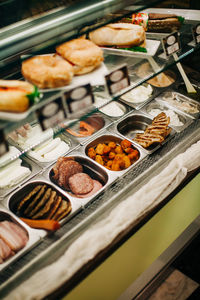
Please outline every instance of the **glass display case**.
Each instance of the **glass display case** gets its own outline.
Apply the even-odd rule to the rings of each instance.
[[[194,37],[194,29],[198,27],[200,20],[200,11],[172,10],[151,8],[163,1],[134,1],[103,0],[105,1],[83,1],[59,2],[57,7],[46,4],[47,9],[38,8],[39,14],[28,11],[28,7],[18,7],[24,12],[15,18],[18,22],[5,26],[2,19],[0,35],[1,42],[0,60],[1,80],[25,80],[22,74],[21,66],[27,60],[38,55],[44,57],[48,54],[54,57],[59,45],[73,39],[89,39],[90,33],[112,23],[118,24],[125,23],[125,29],[139,20],[133,18],[137,13],[144,12],[143,17],[150,18],[150,14],[156,13],[175,14],[179,24],[178,31],[168,32],[155,32],[147,26],[144,31],[144,43],[134,47],[111,47],[103,45],[99,46],[103,54],[103,60],[99,67],[87,74],[74,77],[70,83],[60,87],[50,88],[37,87],[37,101],[31,104],[25,112],[0,111],[1,145],[8,146],[7,152],[0,157],[0,207],[1,221],[18,220],[21,226],[29,219],[29,225],[41,227],[32,229],[38,238],[29,251],[23,251],[21,256],[16,255],[15,264],[9,257],[6,264],[2,259],[0,291],[2,295],[7,295],[25,280],[39,270],[60,258],[67,248],[107,213],[112,211],[121,203],[147,184],[151,179],[168,166],[173,159],[199,141],[200,83],[198,70],[190,69],[190,78],[197,93],[188,94],[182,77],[177,68],[177,63],[198,58],[200,49]],[[63,289],[55,288],[57,295],[68,292],[107,257],[136,232],[167,204],[173,197],[180,190],[199,173],[199,166],[197,161],[197,167],[187,174],[181,182],[168,193],[163,192],[159,197],[160,201],[145,211],[113,241],[98,255],[74,273],[70,280],[66,280]],[[56,232],[50,233],[37,220],[49,220],[51,215],[58,219],[60,228]],[[171,36],[168,48],[176,43],[171,39],[177,38],[175,54],[168,54],[164,43]],[[115,78],[123,71],[124,81],[114,87],[114,92],[110,91],[109,86],[112,77],[114,85],[119,80]],[[164,126],[164,130],[158,137],[155,132]],[[81,93],[86,93],[85,102],[81,101]],[[65,173],[59,174],[61,164]],[[5,218],[5,211],[10,215]]]

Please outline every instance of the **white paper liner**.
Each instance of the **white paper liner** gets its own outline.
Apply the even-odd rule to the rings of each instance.
[[[39,271],[26,281],[20,285],[8,295],[5,299],[10,300],[20,299],[32,300],[41,299],[52,292],[60,286],[74,274],[78,270],[98,253],[107,246],[125,229],[131,224],[135,222],[143,215],[159,203],[179,185],[186,176],[188,172],[200,166],[200,140],[195,144],[194,144],[183,153],[174,158],[162,172],[151,179],[150,181],[134,194],[130,196],[118,205],[108,214],[103,217],[101,221],[93,225],[76,240],[57,261]],[[157,183],[159,180],[159,186]]]

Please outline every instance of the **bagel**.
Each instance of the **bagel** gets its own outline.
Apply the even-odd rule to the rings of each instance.
[[[73,66],[75,75],[80,75],[88,73],[92,71],[100,65],[103,60],[103,53],[101,49],[91,41],[81,38],[77,39],[75,39],[68,42],[66,42],[60,45],[56,48],[57,53],[62,56],[65,60],[69,61]]]
[[[0,111],[9,112],[16,112],[18,113],[26,111],[29,107],[30,106],[30,102],[28,96],[30,94],[34,92],[34,86],[28,82],[16,80],[0,80]]]
[[[71,82],[74,73],[72,65],[63,59],[59,55],[53,54],[47,55],[39,55],[26,60],[22,64],[22,73],[25,79],[26,79],[40,88],[50,88],[61,87],[67,85]]]
[[[123,47],[128,46],[126,47],[135,46],[141,46],[145,41],[145,32],[143,27],[142,26],[126,23],[112,23],[114,24],[109,24],[96,30],[89,33],[89,37],[91,41],[93,41],[96,45],[103,46],[121,46]]]

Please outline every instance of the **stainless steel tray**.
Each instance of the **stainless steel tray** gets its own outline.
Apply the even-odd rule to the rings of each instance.
[[[119,99],[120,101],[133,108],[137,110],[138,110],[148,103],[157,96],[159,92],[160,92],[158,88],[152,86],[152,85],[145,83],[141,84],[145,86],[151,85],[150,86],[152,87],[153,91],[149,98],[146,100],[142,102],[134,103],[128,101],[123,99],[123,94]]]
[[[0,189],[0,201],[2,201],[4,196],[6,196],[16,189],[24,183],[29,180],[36,175],[41,172],[42,168],[33,162],[28,159],[29,158],[24,157],[19,159],[23,160],[21,165],[27,167],[31,170],[31,174],[25,178],[21,182],[17,183],[11,187],[9,188]]]
[[[104,106],[100,108],[99,106],[98,108],[99,112],[114,121],[121,119],[123,117],[132,110],[132,106],[131,108],[130,106],[125,104],[120,101],[113,101],[109,103],[109,104],[105,105],[105,107],[110,104],[110,103],[114,103],[113,102],[117,104],[121,109],[124,113],[122,115],[118,116],[114,116],[109,114],[104,111]]]
[[[123,139],[123,137],[119,135],[112,132],[112,134],[109,130],[105,130],[102,135],[99,136],[94,139],[88,144],[84,147],[84,152],[86,156],[88,151],[88,150],[90,147],[94,147],[99,143],[106,143],[112,141],[117,143],[118,145]],[[133,148],[137,149],[139,151],[139,155],[140,155],[139,159],[135,162],[129,167],[128,168],[121,171],[117,171],[109,170],[105,167],[103,166],[100,166],[105,169],[108,173],[113,174],[119,178],[121,176],[127,172],[132,168],[136,166],[146,155],[146,153],[140,148],[131,141]]]
[[[16,207],[17,203],[24,198],[26,194],[30,192],[36,185],[41,184],[45,184],[49,187],[50,187],[57,192],[57,194],[62,196],[63,200],[72,202],[71,203],[72,211],[64,218],[60,221],[59,222],[61,225],[68,221],[71,217],[72,217],[81,209],[81,205],[77,202],[76,203],[73,199],[69,199],[68,195],[65,194],[67,193],[64,193],[62,189],[61,189],[50,181],[46,180],[41,176],[37,176],[34,180],[31,180],[19,188],[14,192],[6,198],[5,198],[3,202],[4,206],[14,214],[17,215],[16,211]],[[48,234],[49,233],[45,230],[39,229],[34,229],[39,232],[40,236],[44,237],[44,236]]]
[[[141,111],[142,111],[152,117],[154,116],[149,112],[153,109],[158,109],[161,111],[165,112],[168,110],[170,110],[174,112],[177,116],[179,120],[179,121],[183,123],[183,125],[177,126],[170,122],[170,127],[174,128],[177,132],[180,132],[190,125],[193,121],[193,119],[189,116],[178,110],[174,107],[172,107],[165,102],[162,101],[158,99],[157,100],[153,100],[153,101],[142,108]]]
[[[73,137],[79,144],[84,145],[90,140],[94,138],[94,136],[98,135],[99,134],[107,128],[112,122],[112,120],[107,116],[106,116],[100,112],[98,112],[91,116],[91,117],[97,115],[95,116],[99,117],[104,124],[102,128],[95,132],[91,135],[83,137],[77,137],[73,135],[66,131],[66,136]],[[74,126],[79,126],[79,122]],[[73,131],[73,128],[69,128],[72,129]]]
[[[41,239],[36,230],[29,227],[12,213],[8,211],[2,206],[0,206],[0,221],[5,221],[3,220],[11,221],[23,228],[28,235],[29,239],[25,247],[20,250],[14,255],[9,258],[4,262],[1,264],[0,265],[0,271],[4,270],[6,268],[10,265],[15,261],[25,254],[25,253],[29,251],[38,244],[41,240]]]
[[[113,129],[111,126],[108,130],[113,131],[118,134],[123,138],[125,138],[132,142],[133,144],[134,145],[141,149],[143,149],[144,152],[148,154],[152,154],[154,152],[158,149],[168,141],[169,141],[176,132],[173,128],[172,130],[168,137],[160,144],[153,145],[151,146],[147,149],[143,148],[140,144],[135,141],[132,140],[136,134],[137,133],[142,133],[149,124],[151,124],[153,118],[150,116],[140,111],[136,111],[114,124]]]
[[[159,95],[156,99],[157,101],[157,99],[164,102],[165,104],[167,103],[170,107],[175,108],[176,108],[176,110],[181,112],[193,118],[199,118],[200,115],[200,103],[180,93],[173,89],[168,89],[167,91]],[[186,104],[193,104],[199,111],[198,113],[190,113],[183,110],[185,109],[181,109],[180,106],[178,107],[174,105],[173,104],[168,102],[164,99],[162,98],[168,95],[167,93],[171,93],[175,94],[178,98],[181,104],[183,100]]]

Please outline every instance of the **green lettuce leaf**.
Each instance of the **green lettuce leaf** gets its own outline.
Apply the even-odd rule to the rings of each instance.
[[[37,87],[35,85],[34,87],[34,91],[30,94],[28,94],[26,95],[29,100],[30,104],[31,105],[32,105],[39,102],[40,98],[40,94]]]

